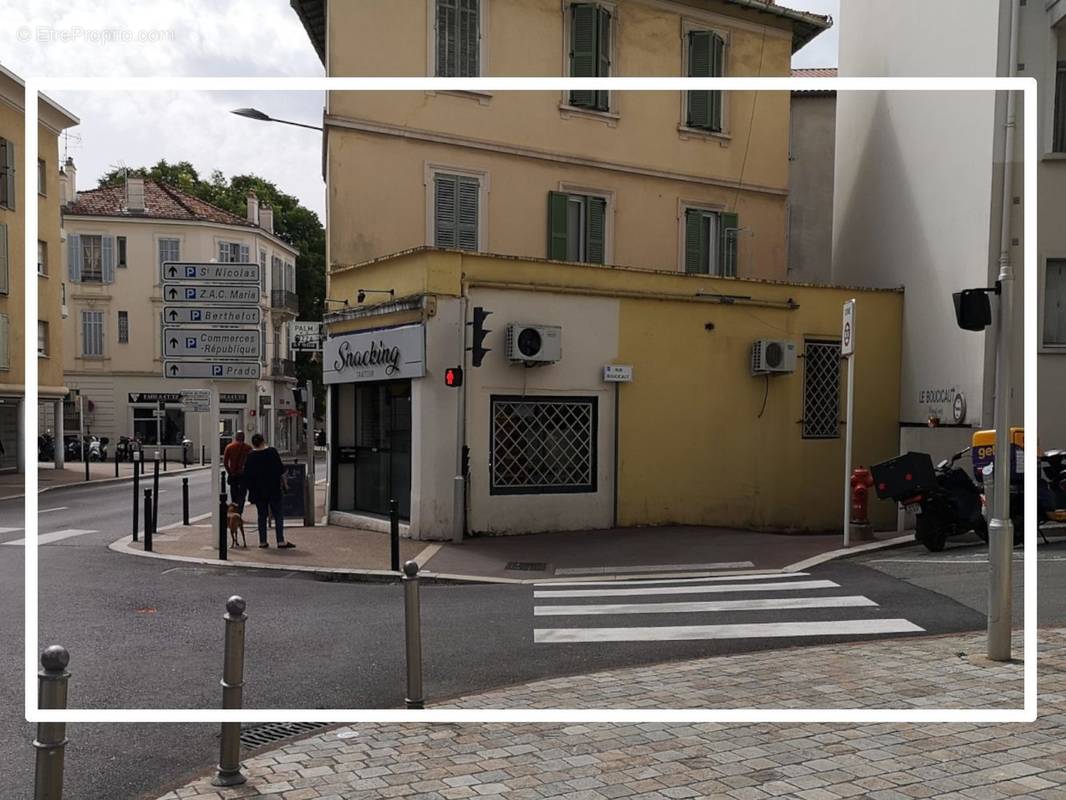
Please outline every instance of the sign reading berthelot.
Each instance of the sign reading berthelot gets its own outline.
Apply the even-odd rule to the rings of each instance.
[[[182,324],[206,324],[236,326],[259,326],[261,319],[259,306],[212,306],[204,305],[174,306],[166,305],[164,309],[164,319],[167,324],[175,325]]]
[[[220,360],[258,360],[261,356],[261,336],[258,330],[184,327],[163,327],[164,358],[179,358],[184,357]]]
[[[255,262],[239,263],[229,263],[163,262],[160,267],[163,284],[176,283],[186,283],[190,281],[220,283],[242,283],[261,284],[261,265]]]

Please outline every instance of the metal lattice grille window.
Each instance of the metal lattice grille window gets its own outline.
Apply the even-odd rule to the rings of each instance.
[[[807,341],[805,345],[804,368],[804,398],[803,437],[808,438],[839,438],[839,426],[840,345],[836,342],[825,342]]]
[[[596,456],[597,398],[591,397],[540,398],[493,396],[491,404],[491,494],[579,493],[596,491]]]

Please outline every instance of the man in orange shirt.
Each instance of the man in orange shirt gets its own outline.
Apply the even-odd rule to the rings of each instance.
[[[242,513],[247,495],[247,488],[244,483],[244,476],[245,464],[248,454],[252,451],[252,447],[245,442],[245,435],[243,431],[237,431],[232,442],[224,450],[224,467],[227,473],[230,488],[231,500],[238,508],[238,513]]]

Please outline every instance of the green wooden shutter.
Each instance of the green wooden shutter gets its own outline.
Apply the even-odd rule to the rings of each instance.
[[[435,180],[435,207],[434,211],[435,229],[434,246],[454,249],[458,243],[458,177],[449,175],[436,175]]]
[[[5,195],[6,207],[11,210],[16,210],[16,180],[15,147],[13,142],[6,139],[3,143],[3,151],[4,155],[3,162],[0,166],[3,170],[3,178],[5,190]]]
[[[719,240],[717,274],[726,277],[733,277],[737,275],[739,244],[739,216],[735,213],[721,213],[719,217]]]
[[[0,224],[0,294],[7,294],[9,290],[9,273],[10,269],[9,258],[8,235],[8,226],[5,224]]]
[[[437,18],[436,23],[436,44],[437,48],[436,73],[437,77],[455,77],[457,73],[458,16],[456,4],[456,0],[437,0],[436,5]]]
[[[567,259],[568,245],[568,227],[567,223],[568,215],[568,194],[550,191],[548,209],[548,259],[563,261]]]
[[[603,8],[597,7],[597,40],[596,44],[597,54],[597,77],[609,77],[611,73],[611,62],[610,58],[611,50],[611,17],[610,12]],[[609,110],[609,91],[599,89],[596,93],[596,109],[604,111]]]
[[[458,178],[457,242],[460,249],[470,251],[477,251],[479,247],[478,225],[479,209],[479,194],[480,186],[477,178]]]
[[[688,77],[710,77],[711,51],[711,34],[706,31],[693,31],[689,33],[688,68]],[[711,92],[702,90],[688,92],[688,104],[687,125],[696,128],[708,128],[710,124]]]
[[[725,40],[718,34],[713,34],[710,39],[710,77],[723,77],[725,73]],[[710,91],[709,128],[716,132],[721,132],[723,128],[723,92],[719,91]]]
[[[459,17],[458,56],[458,75],[462,77],[478,77],[480,73],[479,57],[480,35],[479,14],[480,0],[460,0]]]
[[[586,251],[584,260],[590,263],[604,264],[605,259],[605,243],[606,199],[589,196],[586,200]]]
[[[71,233],[67,235],[68,243],[68,271],[70,282],[77,283],[81,281],[81,266],[80,235]]]
[[[591,4],[573,4],[571,8],[571,77],[596,77],[598,64],[597,39],[598,8]],[[598,92],[586,90],[575,90],[570,93],[570,103],[575,106],[591,108],[596,106]]]
[[[708,269],[708,254],[707,249],[708,229],[705,212],[695,209],[685,209],[685,273],[706,273]]]
[[[105,284],[110,284],[114,282],[114,238],[110,236],[101,236],[101,281]]]

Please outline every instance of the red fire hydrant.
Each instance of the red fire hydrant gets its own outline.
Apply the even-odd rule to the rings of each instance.
[[[851,493],[851,523],[857,525],[868,525],[868,510],[869,490],[874,483],[871,472],[863,466],[854,469],[850,479]]]

